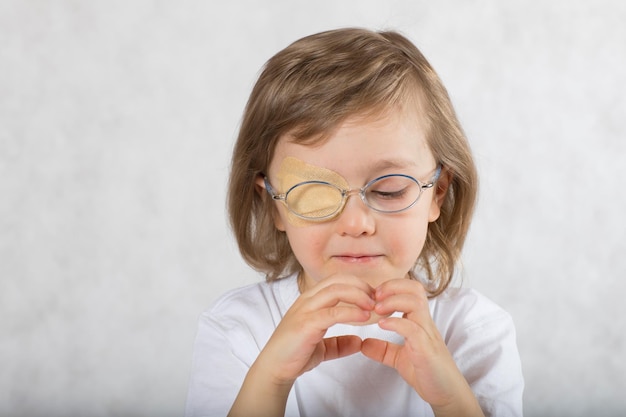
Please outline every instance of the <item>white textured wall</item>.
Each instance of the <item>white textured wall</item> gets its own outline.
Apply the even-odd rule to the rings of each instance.
[[[626,3],[620,0],[338,1],[74,1],[3,0],[0,4],[0,415],[23,416],[173,416],[182,414],[197,317],[224,290],[260,279],[241,262],[226,226],[223,201],[230,151],[246,98],[263,62],[291,41],[310,33],[341,26],[393,27],[406,33],[423,50],[446,83],[475,150],[482,181],[479,209],[465,254],[465,284],[475,286],[511,312],[515,318],[527,384],[525,403],[527,416],[611,416],[626,413],[626,363],[624,297],[626,293],[626,99]]]

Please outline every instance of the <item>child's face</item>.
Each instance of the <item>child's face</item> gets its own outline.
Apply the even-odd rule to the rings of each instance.
[[[286,233],[292,249],[304,271],[303,282],[305,290],[327,277],[339,273],[355,275],[375,287],[390,279],[405,278],[414,265],[424,245],[428,224],[438,218],[447,183],[447,176],[443,175],[436,187],[423,190],[416,204],[407,210],[391,214],[377,212],[367,207],[357,194],[352,194],[348,199],[342,212],[331,220],[322,222],[294,221],[284,204],[277,203],[276,227]],[[398,111],[374,119],[352,118],[341,124],[327,141],[315,146],[296,144],[283,137],[279,142],[269,169],[269,180],[278,193],[284,193],[277,178],[284,176],[280,165],[287,156],[302,161],[303,169],[325,168],[318,172],[333,171],[346,180],[350,188],[360,188],[373,179],[386,174],[403,174],[411,176],[425,184],[430,181],[436,169],[436,162],[426,143],[423,127],[417,117],[409,117]]]

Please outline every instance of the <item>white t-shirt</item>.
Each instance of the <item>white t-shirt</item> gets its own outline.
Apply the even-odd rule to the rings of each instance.
[[[226,416],[250,367],[284,315],[299,295],[296,276],[292,276],[272,283],[259,283],[231,291],[216,301],[212,307],[201,315],[194,350],[193,363],[185,415],[189,417],[206,416]],[[524,385],[513,323],[509,314],[473,289],[448,288],[445,292],[429,301],[430,313],[457,365],[469,383],[486,416],[522,416],[522,394]],[[392,369],[358,354],[322,363],[297,379],[289,395],[286,408],[286,416],[308,417],[357,416],[389,417],[434,416],[431,407]],[[373,337],[401,344],[404,340],[395,333],[383,330],[378,325],[354,326],[341,324],[329,328],[327,336],[350,334],[359,335],[362,339]]]

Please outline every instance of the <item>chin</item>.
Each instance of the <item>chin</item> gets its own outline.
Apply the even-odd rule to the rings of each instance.
[[[409,273],[398,273],[397,271],[371,270],[367,270],[369,271],[353,273],[355,275],[359,277],[363,281],[367,282],[372,288],[376,288],[386,282],[395,279],[409,278]]]

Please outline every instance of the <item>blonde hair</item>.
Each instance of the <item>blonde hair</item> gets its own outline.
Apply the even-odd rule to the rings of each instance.
[[[267,62],[250,95],[233,153],[228,193],[228,209],[231,225],[242,256],[250,266],[265,273],[268,282],[301,271],[284,232],[276,229],[273,222],[273,201],[255,189],[256,177],[268,171],[278,140],[286,135],[298,143],[312,144],[322,140],[345,119],[352,116],[371,114],[412,102],[411,98],[418,98],[420,105],[414,107],[425,124],[427,141],[434,158],[451,172],[452,180],[442,205],[440,217],[429,225],[425,243],[416,265],[431,284],[429,290],[432,296],[439,294],[448,286],[453,276],[468,231],[477,193],[477,174],[469,147],[446,90],[438,76],[420,51],[405,37],[394,31],[376,32],[364,29],[349,28],[327,31],[302,38],[279,52]]]

